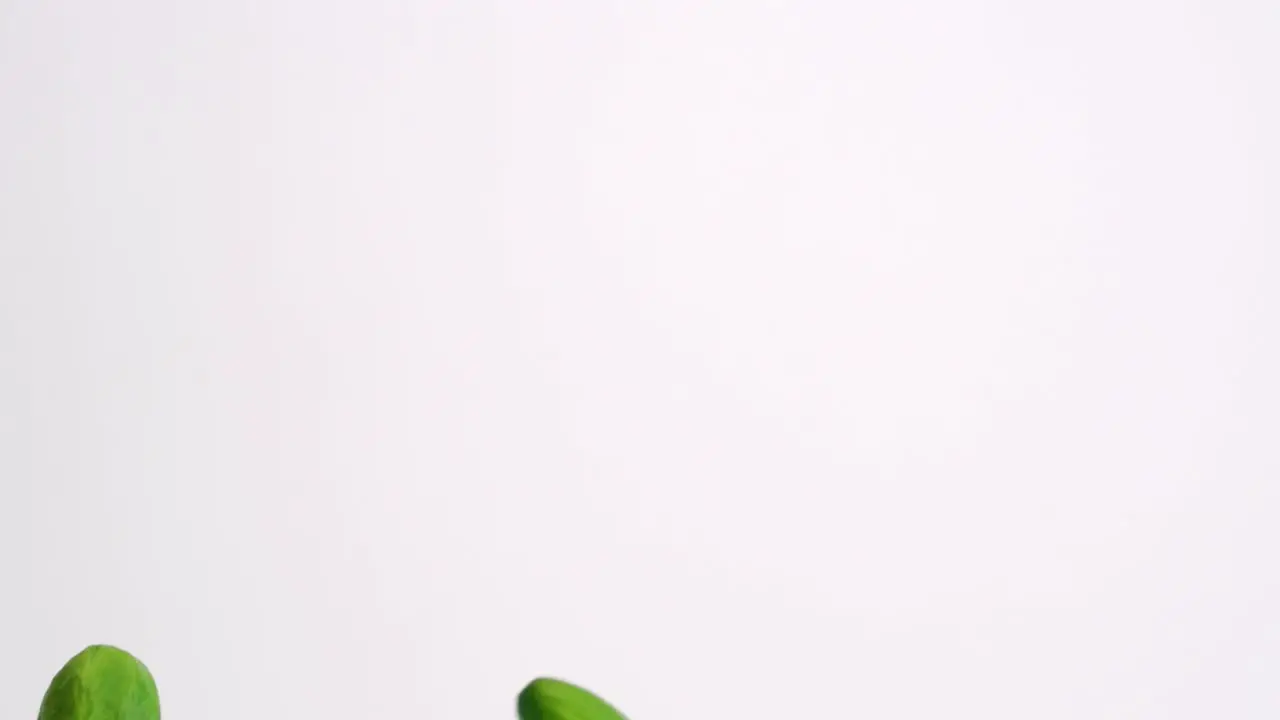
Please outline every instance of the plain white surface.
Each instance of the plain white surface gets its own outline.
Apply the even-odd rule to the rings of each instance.
[[[301,2],[6,2],[0,3],[0,717],[32,717],[53,671],[88,642],[121,644],[154,668],[168,719],[391,717],[509,720],[516,691],[538,673],[562,676],[598,690],[638,720],[805,718],[1276,718],[1280,705],[1280,141],[1280,4],[1273,2],[635,2]]]

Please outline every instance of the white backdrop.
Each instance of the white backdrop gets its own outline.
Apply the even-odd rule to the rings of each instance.
[[[33,718],[44,686],[63,661],[89,642],[121,644],[153,667],[169,720],[387,717],[510,720],[516,691],[537,674],[559,675],[597,690],[637,720],[808,718],[1274,719],[1280,703],[1280,177],[1280,3],[1231,1],[927,2],[324,0],[2,2],[0,25],[0,717]]]

